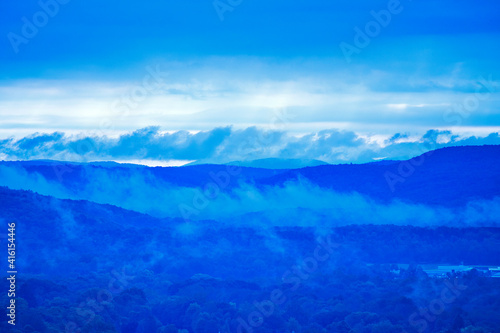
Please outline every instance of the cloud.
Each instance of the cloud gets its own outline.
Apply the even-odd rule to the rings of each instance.
[[[230,188],[223,189],[212,195],[200,196],[203,185],[183,186],[174,185],[167,180],[155,176],[146,168],[124,169],[116,169],[85,167],[76,179],[64,184],[57,181],[46,179],[38,173],[12,165],[0,167],[0,186],[6,186],[10,188],[30,190],[61,199],[86,200],[102,204],[109,204],[161,218],[167,217],[185,219],[192,221],[214,220],[219,225],[237,225],[263,229],[274,226],[298,226],[324,228],[352,224],[384,224],[430,226],[442,225],[459,227],[468,226],[497,226],[500,219],[500,197],[489,200],[474,200],[460,207],[431,206],[394,200],[384,204],[375,199],[355,192],[342,193],[313,184],[303,179],[287,182],[282,185],[259,186],[243,181]]]
[[[0,186],[5,186],[15,190],[31,190],[40,194],[53,196],[58,198],[69,199],[76,199],[77,197],[70,194],[67,188],[66,188],[60,183],[50,181],[38,173],[34,172],[29,172],[22,168],[11,166],[0,165]]]
[[[82,132],[115,135],[154,125],[160,125],[169,131],[184,130],[207,131],[213,128],[231,125],[238,129],[269,126],[279,110],[285,110],[292,116],[287,123],[288,129],[300,133],[336,128],[366,133],[391,134],[396,131],[413,131],[454,126],[458,115],[462,125],[487,126],[498,124],[500,99],[495,93],[500,87],[495,72],[473,70],[461,62],[450,63],[449,69],[433,64],[434,70],[426,69],[429,64],[399,64],[395,66],[372,66],[354,65],[345,69],[345,62],[331,59],[291,59],[281,62],[272,59],[244,57],[226,57],[184,58],[179,61],[157,60],[139,65],[135,68],[123,68],[123,74],[114,79],[101,73],[85,76],[73,74],[56,78],[6,80],[0,81],[0,129],[11,131],[17,136],[35,131],[56,132]],[[470,112],[459,112],[472,97],[475,109]]]
[[[116,142],[103,142],[106,140],[101,140],[104,146],[109,147],[109,155],[117,157],[151,159],[179,159],[196,160],[206,158],[213,155],[215,149],[229,136],[231,132],[230,128],[216,128],[210,131],[199,132],[193,134],[186,131],[179,131],[172,133],[161,133],[159,127],[148,127],[133,132],[133,133],[120,136]],[[131,156],[131,152],[136,152],[136,156]]]
[[[448,208],[407,203],[395,200],[387,204],[381,204],[371,198],[355,192],[349,193],[340,193],[333,190],[321,188],[306,181],[300,180],[287,183],[283,186],[268,186],[260,189],[248,184],[244,184],[233,190],[230,194],[217,197],[195,218],[206,218],[230,224],[242,224],[255,227],[281,226],[328,227],[353,224],[382,224],[432,226],[442,225],[459,227],[468,226],[497,226],[500,215],[500,199],[471,201],[465,207],[455,208]]]
[[[247,161],[256,159],[269,158],[320,160],[330,163],[361,163],[372,162],[381,158],[394,159],[407,159],[421,154],[427,151],[444,147],[466,145],[500,144],[500,133],[491,133],[484,137],[459,135],[447,130],[430,130],[420,136],[406,133],[397,133],[382,141],[352,131],[332,129],[298,135],[283,130],[252,127],[237,129],[230,127],[215,128],[208,131],[191,132],[185,131],[165,132],[159,127],[147,127],[115,137],[104,136],[66,135],[62,132],[46,133],[36,133],[19,139],[9,138],[0,141],[0,156],[7,160],[51,159],[78,162],[99,161],[144,161],[144,163],[177,161],[182,160],[204,163],[226,163],[234,161]]]
[[[17,145],[20,150],[28,152],[29,151],[37,152],[37,148],[38,149],[47,145],[48,144],[54,143],[59,141],[63,138],[64,134],[59,132],[57,132],[50,134],[42,134],[36,133],[32,135],[17,141]]]

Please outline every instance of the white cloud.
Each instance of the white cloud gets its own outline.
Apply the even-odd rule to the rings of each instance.
[[[489,133],[483,136],[462,135],[446,130],[430,130],[422,135],[411,133],[396,133],[389,136],[377,134],[361,134],[354,131],[335,129],[296,134],[285,127],[263,128],[254,127],[242,128],[220,127],[205,131],[165,131],[158,127],[149,127],[112,136],[106,136],[96,133],[88,136],[84,133],[66,134],[62,132],[38,133],[19,138],[0,138],[0,154],[6,159],[50,159],[79,162],[102,161],[113,161],[162,166],[182,165],[192,161],[207,163],[222,163],[269,158],[320,160],[331,163],[362,163],[376,161],[382,157],[392,159],[408,159],[429,150],[448,146],[494,144],[500,144],[500,131]]]
[[[188,63],[163,62],[160,67],[166,72],[161,85],[144,93],[144,79],[148,74],[147,69],[121,80],[97,78],[32,79],[5,81],[0,85],[0,130],[47,129],[69,131],[76,130],[111,134],[115,131],[129,130],[158,124],[168,130],[208,130],[214,127],[232,125],[236,127],[265,126],[269,124],[274,110],[285,108],[295,117],[288,128],[296,132],[317,131],[327,128],[345,128],[367,133],[387,134],[395,131],[383,129],[393,126],[399,131],[413,131],[417,128],[444,128],[449,126],[442,117],[451,104],[460,103],[473,95],[478,85],[478,78],[468,77],[459,70],[445,76],[433,77],[413,75],[411,79],[405,79],[400,73],[354,68],[348,71],[339,66],[330,67],[327,63],[306,63],[299,65],[292,62],[278,65],[255,60],[237,59],[209,59],[189,68]],[[480,102],[480,106],[461,125],[492,125],[499,116],[500,98],[493,95]],[[492,80],[491,87],[498,87],[498,82]],[[111,127],[102,123],[112,123]]]

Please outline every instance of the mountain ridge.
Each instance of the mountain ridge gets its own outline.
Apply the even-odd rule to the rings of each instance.
[[[363,164],[324,165],[294,169],[268,169],[210,164],[195,165],[179,167],[131,167],[120,165],[68,164],[64,162],[38,163],[30,161],[8,162],[0,162],[0,185],[11,184],[27,189],[32,189],[26,180],[42,178],[54,187],[67,189],[77,198],[82,189],[99,186],[99,177],[104,177],[110,182],[127,184],[140,178],[141,182],[153,186],[163,186],[181,188],[202,188],[208,184],[217,184],[222,192],[230,192],[249,184],[262,192],[272,188],[283,188],[286,184],[305,182],[323,189],[344,193],[356,192],[383,203],[387,203],[397,200],[419,204],[449,206],[462,206],[474,200],[490,200],[500,195],[500,146],[465,146],[443,148],[425,153],[406,161],[378,162]],[[17,172],[19,180],[14,182],[12,172]],[[44,182],[40,187],[45,188]]]

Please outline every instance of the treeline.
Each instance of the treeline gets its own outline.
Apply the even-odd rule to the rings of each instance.
[[[499,332],[500,281],[475,270],[462,275],[450,275],[447,280],[428,277],[419,264],[457,264],[500,265],[500,228],[430,228],[384,225],[354,225],[332,228],[268,227],[229,227],[213,221],[186,223],[181,220],[157,218],[112,206],[83,201],[59,200],[29,192],[0,188],[0,220],[5,223],[16,221],[18,280],[17,310],[19,323],[13,328],[7,324],[8,316],[0,316],[0,332],[176,332],[187,333],[210,332],[293,332],[297,333],[356,332]],[[408,263],[410,267],[399,271],[393,263]],[[7,290],[7,280],[2,276],[0,289]],[[0,294],[1,304],[7,304],[6,294]]]
[[[67,285],[40,278],[21,279],[20,292],[17,300],[19,317],[14,331],[6,322],[5,318],[0,318],[0,331],[5,332],[116,332],[157,333],[266,332],[324,333],[335,332],[353,333],[452,332],[500,332],[500,280],[483,276],[479,271],[474,271],[444,279],[429,278],[418,266],[413,266],[396,276],[389,265],[364,265],[346,260],[342,266],[322,266],[295,290],[285,283],[271,284],[267,286],[242,281],[224,280],[204,275],[197,275],[185,280],[174,282],[166,279],[167,275],[144,272],[133,277],[125,288],[124,281],[115,280],[114,288],[102,283],[90,288],[92,277],[80,277],[87,282],[67,281]],[[283,293],[278,297],[272,297],[277,295],[277,289]]]

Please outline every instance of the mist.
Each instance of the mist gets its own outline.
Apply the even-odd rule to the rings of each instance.
[[[84,134],[74,135],[60,132],[46,133],[37,133],[20,138],[0,138],[0,159],[15,160],[27,160],[46,159],[83,162],[94,161],[143,161],[142,163],[177,161],[197,161],[197,163],[211,163],[222,164],[238,161],[248,161],[266,158],[318,160],[328,163],[366,163],[384,159],[408,159],[433,149],[456,146],[494,144],[500,144],[500,136],[498,132],[485,133],[483,137],[453,132],[449,130],[428,129],[425,133],[396,133],[381,135],[337,129],[333,129],[297,134],[288,128],[288,122],[281,121],[270,128],[255,126],[239,129],[228,126],[215,128],[194,133],[187,131],[164,132],[159,126],[146,127],[114,137]]]
[[[477,199],[459,207],[434,206],[394,199],[386,202],[355,192],[339,192],[329,188],[324,188],[302,178],[279,185],[258,185],[244,178],[232,177],[234,185],[226,188],[221,187],[212,182],[193,187],[175,185],[157,177],[147,168],[127,169],[121,168],[115,169],[87,167],[83,168],[84,172],[75,182],[61,182],[49,179],[37,172],[29,172],[22,167],[11,165],[1,165],[0,170],[0,185],[13,189],[29,190],[44,195],[61,199],[86,200],[101,204],[108,204],[160,218],[180,218],[187,222],[211,220],[214,225],[225,226],[243,226],[261,228],[276,226],[295,226],[324,228],[354,224],[384,224],[426,226],[497,226],[500,219],[500,198],[496,197],[491,200]]]

